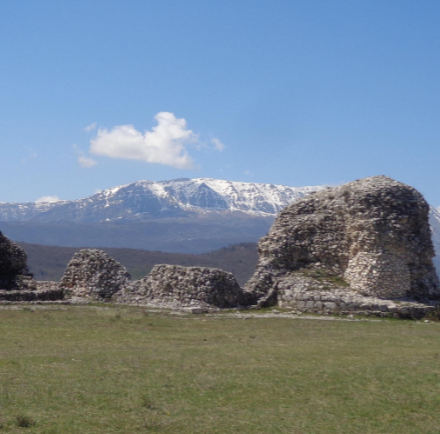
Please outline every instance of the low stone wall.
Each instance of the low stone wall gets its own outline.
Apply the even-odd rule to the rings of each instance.
[[[287,289],[285,290],[279,290],[277,294],[277,305],[280,307],[292,307],[301,312],[306,313],[352,314],[369,315],[373,315],[381,317],[393,317],[417,319],[423,318],[436,307],[412,301],[398,300],[385,300],[380,298],[364,296],[354,293],[336,289],[322,291],[292,290]]]
[[[59,288],[59,282],[55,281],[36,281],[36,289],[41,291],[46,290],[58,290]]]
[[[199,267],[187,267],[168,265],[156,265],[146,278],[131,283],[114,295],[113,300],[120,303],[140,304],[157,307],[172,308],[200,308],[204,309],[219,308],[228,308],[251,304],[254,300],[252,295],[243,291],[239,286],[232,274],[218,269]]]
[[[0,302],[22,302],[45,301],[57,301],[63,299],[63,291],[57,287],[56,288],[36,290],[32,291],[22,290],[0,290]]]
[[[291,307],[300,312],[308,313],[349,314],[357,314],[374,315],[382,317],[422,318],[434,309],[437,302],[427,303],[419,303],[414,300],[402,298],[393,300],[371,296],[364,296],[352,290],[342,278],[335,276],[326,276],[318,270],[304,270],[299,272],[283,273],[279,275],[273,274],[265,277],[271,280],[271,285],[274,289],[258,300],[258,306],[263,307],[276,305],[280,307]],[[263,283],[265,276],[260,277]]]

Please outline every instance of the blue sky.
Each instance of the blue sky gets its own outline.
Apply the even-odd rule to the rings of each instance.
[[[74,199],[91,195],[98,190],[141,179],[161,180],[185,177],[205,177],[298,186],[341,183],[382,173],[418,188],[431,204],[440,206],[440,1],[375,0],[233,0],[160,0],[90,0],[86,1],[22,0],[0,3],[0,132],[1,136],[0,201],[33,201],[44,196]]]

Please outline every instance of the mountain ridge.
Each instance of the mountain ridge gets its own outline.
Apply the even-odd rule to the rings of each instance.
[[[306,195],[324,188],[324,186],[291,187],[272,184],[237,182],[206,178],[180,178],[174,180],[157,182],[149,181],[139,181],[110,188],[85,198],[71,201],[14,203],[0,203],[0,221],[70,222],[92,223],[117,220],[136,221],[170,217],[184,217],[193,214],[231,213],[236,212],[262,217],[275,216],[284,206]]]
[[[308,194],[327,188],[326,186],[290,187],[281,185],[219,180],[211,178],[180,178],[167,181],[138,181],[109,188],[88,197],[71,201],[14,203],[0,203],[0,229],[13,240],[49,245],[132,248],[187,253],[202,253],[229,245],[245,242],[255,242],[269,230],[275,216],[283,207]],[[436,252],[440,253],[440,209],[431,206],[430,221]],[[440,270],[440,255],[433,259]]]

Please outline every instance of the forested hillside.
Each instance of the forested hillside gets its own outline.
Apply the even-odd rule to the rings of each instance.
[[[243,243],[200,254],[191,254],[173,253],[123,248],[103,248],[110,256],[125,266],[134,279],[138,279],[147,275],[155,264],[165,264],[189,266],[199,266],[219,268],[234,274],[240,285],[244,284],[252,274],[258,259],[256,243]],[[36,280],[60,280],[69,261],[80,248],[76,247],[64,247],[43,245],[20,242],[19,245],[24,249],[28,256],[28,264]]]

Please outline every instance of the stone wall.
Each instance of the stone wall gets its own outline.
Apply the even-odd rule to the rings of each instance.
[[[104,252],[104,251],[96,249],[83,249],[75,254],[69,263],[63,276],[60,283],[60,287],[67,296],[98,300],[108,300],[118,291],[130,282],[130,276],[124,267]]]
[[[428,220],[429,207],[421,194],[411,187],[383,176],[364,179],[315,193],[287,207],[280,213],[267,236],[259,241],[259,262],[255,273],[245,288],[257,295],[261,305],[276,303],[281,291],[291,290],[300,293],[306,285],[307,279],[311,278],[318,289],[324,279],[331,281],[333,287],[349,292],[386,299],[440,299],[440,286],[432,261],[434,252]]]
[[[147,277],[131,283],[113,297],[115,301],[122,303],[146,304],[151,306],[172,308],[197,307],[208,309],[213,307],[222,308],[227,308],[250,304],[253,300],[251,295],[242,291],[232,274],[218,269],[199,267],[186,267],[170,265],[156,265]]]
[[[69,263],[59,285],[60,290],[64,292],[65,296],[74,300],[112,300],[120,303],[139,304],[159,307],[178,308],[198,308],[209,309],[213,307],[222,308],[232,307],[249,304],[254,299],[252,294],[247,294],[240,288],[232,274],[217,269],[198,267],[187,267],[167,265],[156,265],[146,278],[132,282],[125,268],[101,250],[93,249],[84,249],[74,255]],[[52,283],[46,283],[47,289],[51,288]]]
[[[340,286],[327,279],[320,279],[318,286],[314,277],[292,273],[289,279],[285,279],[280,282],[277,292],[277,305],[280,307],[292,307],[301,312],[322,313],[353,314],[370,315],[382,317],[421,318],[436,308],[433,306],[415,302],[386,300],[376,297],[363,296]]]
[[[46,301],[58,301],[63,299],[64,297],[63,291],[57,286],[59,285],[55,285],[50,288],[31,290],[0,290],[0,302],[23,302]]]

